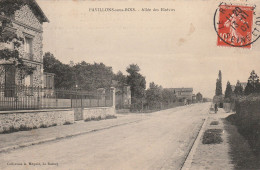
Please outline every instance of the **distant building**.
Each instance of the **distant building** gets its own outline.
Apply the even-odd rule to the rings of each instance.
[[[183,101],[186,105],[187,102],[187,104],[191,103],[194,97],[193,96],[193,88],[167,88],[172,91],[173,91],[176,96],[176,97],[179,101]]]
[[[193,88],[168,88],[173,91],[174,91],[175,95],[176,95],[177,99],[185,98],[189,100],[192,100],[193,92]]]
[[[192,97],[192,103],[196,103],[196,94],[193,94]]]

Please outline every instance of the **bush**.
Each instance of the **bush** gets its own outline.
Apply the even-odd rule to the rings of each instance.
[[[107,115],[105,119],[113,119],[118,117],[114,115]]]
[[[106,115],[105,118],[103,118],[100,116],[96,117],[92,117],[85,119],[85,122],[92,121],[98,121],[106,119],[113,119],[118,117],[114,115]]]
[[[23,125],[20,125],[19,130],[20,131],[28,131],[33,129],[34,128]]]
[[[31,127],[24,125],[20,125],[20,127],[16,128],[13,126],[12,126],[8,129],[4,128],[3,132],[0,133],[2,134],[7,134],[20,131],[29,131],[33,129],[37,129],[37,127],[35,126]]]
[[[16,132],[20,130],[19,129],[14,127],[15,126],[12,126],[8,129],[4,128],[3,132],[0,133],[5,134]]]
[[[209,124],[212,125],[218,125],[220,123],[217,121],[213,121]]]
[[[203,137],[202,143],[205,144],[218,144],[223,142],[223,141],[221,137],[221,133],[224,131],[221,129],[209,129],[205,131]]]
[[[71,122],[67,121],[62,125],[68,125],[73,124]]]
[[[41,123],[40,128],[47,128],[48,126],[44,124],[42,124]]]

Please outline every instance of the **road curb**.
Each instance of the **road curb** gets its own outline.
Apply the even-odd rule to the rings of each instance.
[[[114,125],[101,128],[94,129],[78,133],[71,134],[62,136],[59,136],[51,138],[44,139],[31,142],[23,143],[24,144],[15,145],[3,148],[0,149],[0,153],[7,152],[13,150],[30,146],[35,145],[42,144],[44,143],[56,141],[69,138],[78,136],[86,134],[103,130],[109,129],[115,127],[126,125],[133,123],[137,123],[146,119],[140,119],[142,120],[138,120],[124,123]]]
[[[200,130],[197,135],[195,140],[194,141],[193,145],[192,145],[190,150],[185,160],[181,169],[182,170],[188,170],[190,169],[194,154],[195,154],[195,150],[196,151],[200,141],[202,135],[204,130],[209,116],[207,116],[204,121],[200,129]]]

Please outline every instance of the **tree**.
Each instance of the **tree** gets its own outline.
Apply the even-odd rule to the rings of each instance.
[[[239,80],[238,80],[234,90],[234,94],[239,95],[243,95],[243,88]]]
[[[225,99],[230,99],[231,100],[232,95],[233,91],[232,93],[232,88],[229,81],[228,81],[226,86],[225,95]]]
[[[140,69],[138,65],[136,64],[131,64],[126,70],[129,74],[127,77],[127,84],[131,85],[130,86],[131,92],[131,101],[133,105],[136,105],[137,109],[140,110],[142,109],[143,100],[145,95],[146,81],[144,76],[143,76],[139,73]]]
[[[75,87],[75,82],[73,68],[69,67],[69,65],[66,65],[61,62],[55,58],[53,54],[49,52],[48,52],[44,54],[43,59],[43,66],[44,72],[53,73],[55,74],[54,83],[55,81],[55,88],[70,88]]]
[[[162,99],[163,103],[167,104],[168,105],[172,103],[176,102],[177,98],[176,97],[175,92],[169,89],[163,89],[162,92]]]
[[[114,75],[112,69],[112,67],[109,67],[103,64],[104,63],[99,63],[89,64],[84,61],[80,63],[79,63],[74,66],[75,71],[75,75],[78,86],[82,89],[90,91],[93,91],[99,88],[110,88],[112,83],[112,80]]]
[[[245,90],[245,94],[248,95],[252,93],[260,93],[260,87],[259,78],[257,74],[256,74],[254,70],[250,73],[250,77],[248,78],[248,82],[246,87]]]
[[[21,57],[20,58],[19,48],[24,42],[23,38],[19,36],[18,35],[13,27],[12,21],[11,19],[15,12],[16,11],[18,10],[27,3],[30,3],[30,1],[20,0],[0,0],[0,16],[1,14],[0,23],[0,43],[2,43],[6,45],[4,46],[9,46],[11,47],[7,48],[0,49],[0,59],[5,61],[8,65],[12,65],[18,68],[18,72],[21,80],[27,75],[31,75],[36,68],[37,67],[26,65]],[[1,70],[1,74],[5,73],[6,68],[11,68],[9,67],[2,67]]]
[[[201,93],[199,91],[196,95],[196,98],[197,102],[202,102],[203,101],[203,97]]]
[[[69,66],[68,64],[64,64],[55,58],[54,55],[49,52],[46,52],[43,58],[44,70],[46,72],[54,73],[55,75],[55,87],[58,88],[73,88],[77,87],[84,90],[89,91],[94,91],[99,88],[107,88],[111,87],[112,80],[114,75],[111,67],[106,66],[102,63],[97,63],[91,64],[87,63],[84,61],[73,66]]]
[[[217,96],[222,95],[222,75],[221,70],[219,70],[218,79],[216,81],[216,88],[215,95]]]
[[[162,87],[158,85],[157,85],[153,82],[151,83],[150,84],[149,89],[146,90],[146,100],[150,108],[153,107],[159,106],[158,105],[159,103],[161,107],[162,99],[163,99],[162,96],[163,98],[162,93]]]
[[[116,80],[118,82],[118,86],[121,87],[127,84],[127,77],[120,71],[118,71],[117,74],[116,73],[113,77],[113,80]]]

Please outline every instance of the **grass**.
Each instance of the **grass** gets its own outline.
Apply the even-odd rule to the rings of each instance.
[[[224,131],[221,129],[209,129],[205,131],[203,137],[202,143],[205,144],[219,144],[223,142],[222,138],[221,137],[221,133]]]
[[[21,131],[29,131],[35,129],[37,129],[37,126],[30,127],[25,125],[20,125],[20,127],[16,127],[12,126],[8,129],[6,128],[4,128],[3,132],[0,133],[1,134],[7,134],[16,132]]]
[[[220,123],[217,121],[213,121],[209,124],[212,125],[218,125]]]
[[[73,124],[71,122],[67,121],[62,125],[68,125]]]
[[[107,115],[105,119],[113,119],[118,118],[114,115]]]
[[[85,119],[85,122],[92,121],[98,121],[106,119],[111,119],[118,118],[114,115],[106,115],[105,118],[103,118],[100,116],[96,117],[92,117]]]
[[[21,131],[29,131],[35,129],[42,128],[46,128],[54,126],[58,126],[57,125],[56,123],[51,124],[53,125],[48,126],[44,124],[42,124],[38,127],[36,126],[30,127],[32,126],[21,125],[18,127],[11,126],[9,129],[5,128],[4,128],[2,132],[0,132],[0,134],[7,134],[16,132]]]
[[[44,124],[40,125],[40,128],[47,128],[48,126]]]
[[[33,129],[33,127],[29,127],[24,125],[20,125],[19,131],[28,131]]]
[[[7,134],[19,131],[19,129],[14,127],[15,126],[12,126],[8,129],[4,128],[2,132],[0,133],[3,134]]]

